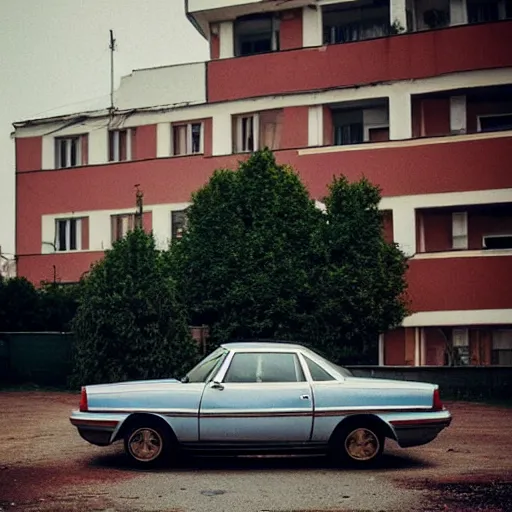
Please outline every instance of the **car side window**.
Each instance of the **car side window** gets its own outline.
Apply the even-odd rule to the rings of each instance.
[[[219,367],[226,354],[223,350],[222,352],[214,353],[210,358],[205,360],[190,371],[187,375],[189,383],[199,383],[206,382],[208,378],[212,373],[215,369]]]
[[[236,353],[233,358],[224,380],[227,383],[268,383],[291,382],[301,382],[305,381],[305,377],[296,354],[290,353]]]
[[[332,381],[337,380],[332,376],[318,364],[306,356],[304,356],[313,381]]]

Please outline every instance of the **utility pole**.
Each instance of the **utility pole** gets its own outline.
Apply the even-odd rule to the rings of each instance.
[[[143,225],[143,192],[139,190],[139,184],[135,184],[136,192],[136,207],[134,227],[142,229]]]
[[[109,47],[110,51],[110,82],[110,114],[112,117],[114,110],[114,56],[116,40],[115,40],[113,31],[111,28],[110,33],[110,43]]]

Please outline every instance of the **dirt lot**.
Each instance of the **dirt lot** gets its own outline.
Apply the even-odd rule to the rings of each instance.
[[[1,392],[0,400],[0,511],[21,510],[32,512],[95,510],[110,511],[229,511],[356,511],[428,511],[501,512],[512,511],[512,408],[501,408],[468,403],[447,403],[454,417],[453,424],[430,445],[402,451],[389,441],[385,457],[377,469],[370,471],[334,470],[319,458],[202,460],[186,462],[183,467],[148,473],[132,470],[126,462],[120,445],[104,448],[94,447],[83,441],[68,421],[69,412],[77,406],[79,396],[61,393]]]

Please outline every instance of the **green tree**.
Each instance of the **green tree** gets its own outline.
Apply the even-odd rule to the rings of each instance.
[[[50,282],[48,283],[43,283],[39,291],[40,303],[40,315],[42,319],[43,327],[45,331],[70,332],[72,322],[77,310],[78,304],[78,285],[63,285],[58,283]]]
[[[152,234],[147,234],[141,229],[137,229],[113,245],[112,249],[106,252],[105,257],[93,266],[87,276],[82,279],[80,287],[80,303],[73,325],[76,340],[74,374],[71,381],[72,385],[156,378],[180,377],[196,360],[197,348],[191,337],[184,311],[176,296],[175,284],[169,273],[168,258],[155,248],[155,242]]]
[[[235,338],[270,337],[296,337],[299,328],[297,311],[301,310],[309,292],[308,261],[315,226],[321,215],[298,176],[287,166],[277,165],[272,152],[265,150],[252,155],[248,161],[241,163],[237,171],[219,170],[214,173],[208,184],[193,195],[193,200],[188,212],[188,228],[182,239],[170,246],[179,282],[193,324],[209,324],[211,337],[216,344]]]
[[[237,171],[217,170],[207,185],[194,194],[188,217],[188,229],[181,240],[171,245],[171,259],[180,289],[193,323],[208,325],[214,345],[231,339],[261,337],[297,340],[322,350],[337,361],[366,360],[375,349],[379,334],[400,324],[407,311],[405,297],[406,259],[395,245],[386,243],[383,236],[382,216],[378,209],[380,190],[365,180],[351,184],[344,178],[335,179],[329,189],[325,214],[317,209],[297,175],[288,166],[278,165],[269,150],[254,153]]]
[[[43,320],[41,316],[41,303],[39,294],[31,282],[23,277],[13,278],[0,280],[0,332],[33,331],[41,329]]]
[[[406,280],[407,260],[396,244],[384,240],[382,212],[378,208],[381,197],[380,190],[365,179],[351,183],[344,177],[334,179],[329,188],[329,194],[325,199],[326,211],[319,235],[319,242],[311,247],[317,253],[312,255],[311,275],[314,309],[304,320],[304,333],[313,343],[339,361],[355,363],[371,362],[376,353],[378,335],[399,325],[408,312],[406,293],[407,284]]]

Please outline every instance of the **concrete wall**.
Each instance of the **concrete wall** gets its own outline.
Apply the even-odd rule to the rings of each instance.
[[[428,367],[411,367],[397,366],[389,367],[367,366],[352,366],[348,368],[358,377],[365,377],[426,382],[440,385],[441,399],[510,399],[512,395],[512,367],[503,366],[499,367],[448,367],[444,366]]]

